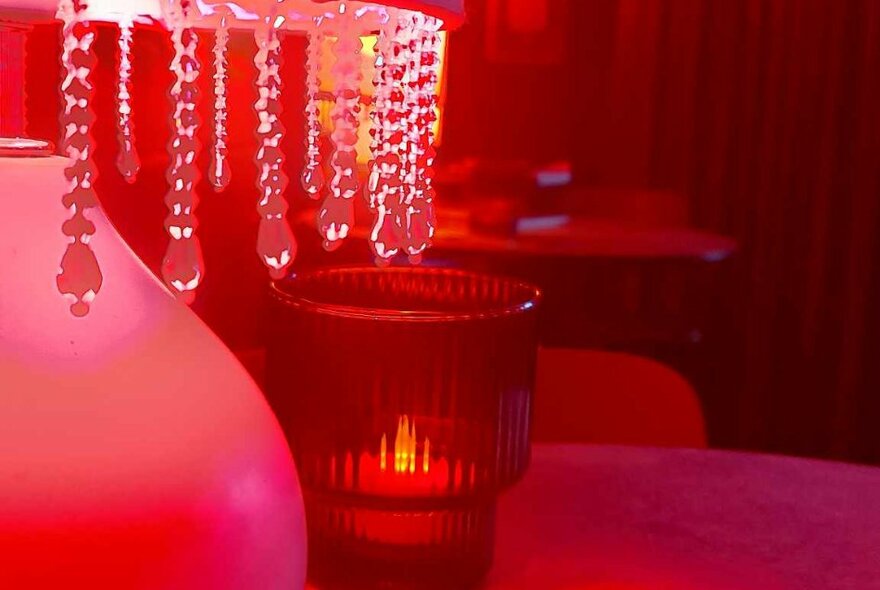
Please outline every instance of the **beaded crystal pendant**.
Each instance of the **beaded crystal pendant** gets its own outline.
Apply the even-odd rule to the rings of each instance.
[[[170,241],[161,268],[166,286],[183,301],[192,302],[205,273],[197,229],[198,182],[202,174],[197,165],[199,153],[198,78],[202,74],[196,29],[214,29],[213,66],[214,110],[208,179],[218,193],[228,186],[232,173],[228,159],[227,100],[227,45],[231,27],[252,29],[257,49],[255,61],[258,96],[254,106],[257,115],[256,200],[260,222],[256,239],[258,255],[274,279],[285,276],[296,255],[297,245],[287,217],[289,180],[284,170],[282,110],[282,34],[307,34],[305,131],[306,153],[299,184],[309,197],[318,201],[317,224],[325,249],[336,250],[354,230],[354,198],[364,195],[374,218],[366,234],[378,265],[387,265],[398,253],[418,265],[436,230],[432,181],[438,79],[442,60],[440,30],[462,18],[462,0],[390,0],[386,2],[287,0],[136,0],[132,2],[60,0],[57,15],[64,22],[64,138],[62,148],[71,161],[68,171],[70,190],[63,200],[72,213],[63,230],[70,240],[58,279],[59,290],[72,299],[72,313],[85,316],[103,281],[100,266],[88,244],[94,230],[86,211],[96,205],[94,147],[90,131],[94,116],[90,108],[94,31],[90,21],[111,19],[119,24],[117,106],[119,138],[118,171],[133,183],[139,168],[132,114],[133,27],[146,19],[160,20],[168,29],[174,55],[170,68],[175,76],[169,94],[172,133],[169,145],[168,189],[165,200],[169,213],[164,224]],[[361,125],[370,125],[369,159],[358,153]],[[328,80],[321,80],[321,65],[327,55],[332,59]],[[365,55],[363,38],[375,38],[374,57]],[[329,154],[322,156],[322,137],[329,137]],[[331,104],[328,115],[322,125],[321,104]],[[362,176],[359,162],[369,161]],[[370,93],[361,92],[364,84],[370,84]],[[322,90],[329,81],[331,91]]]

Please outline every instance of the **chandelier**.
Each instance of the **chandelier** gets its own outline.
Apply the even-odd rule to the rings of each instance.
[[[94,90],[90,76],[95,64],[95,20],[119,24],[116,125],[119,139],[117,166],[123,177],[133,183],[140,167],[132,115],[132,30],[138,23],[159,22],[166,27],[175,53],[169,66],[175,76],[169,92],[171,107],[166,229],[169,243],[162,264],[162,278],[171,292],[189,304],[204,276],[204,263],[197,230],[198,182],[203,174],[196,164],[200,151],[197,83],[206,65],[199,62],[197,29],[213,29],[213,114],[208,179],[217,192],[227,188],[232,174],[228,158],[227,103],[227,44],[231,28],[252,30],[255,39],[258,98],[253,107],[257,115],[256,205],[260,218],[257,240],[257,253],[273,279],[285,276],[297,253],[296,239],[287,220],[289,183],[282,146],[285,130],[280,118],[283,91],[281,36],[288,33],[307,35],[305,132],[306,154],[299,180],[305,193],[318,202],[317,227],[327,251],[336,250],[353,231],[355,198],[363,196],[372,214],[368,239],[377,264],[384,267],[399,255],[418,265],[436,230],[432,181],[441,29],[459,23],[463,13],[462,0],[391,0],[380,3],[345,0],[124,0],[59,0],[56,15],[63,23],[62,63],[64,70],[61,150],[68,158],[69,191],[61,199],[71,213],[61,229],[69,241],[56,282],[61,293],[70,299],[73,315],[86,316],[104,281],[100,265],[89,244],[96,228],[89,220],[89,209],[96,206],[92,99]],[[325,47],[332,53],[332,88],[330,114],[320,112],[319,73]],[[358,174],[358,135],[364,107],[369,110],[370,151],[365,182]],[[373,65],[372,97],[363,105],[360,90],[365,65]],[[363,36],[375,35],[375,64],[364,64]],[[26,0],[15,4],[17,8],[46,10],[49,0]],[[331,153],[322,161],[320,137],[329,134]]]

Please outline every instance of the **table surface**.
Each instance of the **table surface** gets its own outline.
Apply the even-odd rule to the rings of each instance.
[[[472,230],[464,226],[440,227],[433,245],[439,250],[465,251],[587,258],[621,258],[654,259],[683,258],[715,262],[726,259],[737,250],[737,242],[728,237],[691,228],[670,228],[630,226],[606,220],[583,218],[574,218],[560,227],[519,233],[512,237],[496,236]]]
[[[533,463],[524,481],[500,500],[495,564],[487,583],[487,589],[596,590],[700,589],[715,590],[880,590],[880,468],[763,455],[699,450],[661,449],[568,445],[538,446],[534,450]]]
[[[532,465],[524,481],[500,498],[495,563],[484,587],[489,590],[880,590],[880,468],[766,455],[699,450],[575,445],[536,445]]]
[[[575,217],[557,227],[521,232],[511,236],[496,235],[471,228],[464,212],[445,209],[432,245],[438,251],[500,255],[517,255],[570,258],[633,259],[645,260],[668,259],[684,259],[717,262],[727,259],[738,250],[738,242],[729,237],[688,227],[641,227],[603,219]],[[314,214],[310,209],[302,212],[297,219],[299,226],[314,229]],[[368,227],[361,224],[352,229],[351,236],[356,239],[368,239]]]

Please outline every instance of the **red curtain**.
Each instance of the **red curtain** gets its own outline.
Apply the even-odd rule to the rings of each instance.
[[[683,190],[691,196],[693,217],[703,226],[736,236],[743,245],[740,299],[744,379],[738,410],[740,444],[766,449],[869,460],[880,460],[880,314],[880,150],[880,4],[872,0],[754,0],[730,2],[683,0],[649,2],[619,1],[610,96],[621,151],[606,169],[640,182]],[[628,117],[623,108],[635,104],[638,117]]]
[[[735,427],[728,444],[784,452],[880,461],[880,202],[880,2],[873,0],[568,0],[567,58],[558,65],[493,65],[480,55],[483,3],[470,2],[470,25],[451,40],[446,153],[550,159],[564,154],[575,160],[579,180],[589,184],[672,189],[689,195],[692,217],[698,225],[736,237],[743,245],[730,304],[737,332],[725,348],[742,381],[731,385],[727,406]]]
[[[469,24],[452,35],[443,158],[468,155],[539,160],[573,158],[578,178],[584,183],[677,190],[688,195],[696,224],[736,237],[743,245],[729,307],[736,329],[725,349],[742,382],[730,384],[727,407],[734,429],[726,444],[796,453],[880,461],[880,217],[880,2],[872,0],[557,0],[547,3],[547,27],[565,32],[566,51],[558,63],[498,63],[485,58],[486,2],[469,2]],[[99,118],[102,200],[128,238],[155,269],[161,257],[167,103],[167,48],[158,32],[137,33],[136,118],[146,174],[133,188],[110,173],[116,140],[111,117]],[[202,207],[209,271],[206,288],[239,295],[243,284],[252,292],[247,301],[257,300],[266,279],[251,251],[254,219],[252,199],[229,196],[251,194],[252,42],[243,36],[232,52],[239,136],[236,188],[217,198],[205,187]],[[31,132],[38,137],[57,135],[57,28],[48,28],[32,34],[28,90]],[[291,38],[288,53],[290,162],[301,161],[302,42]],[[231,342],[254,327],[252,316],[228,313],[225,299],[204,297],[224,304],[200,310]],[[98,73],[100,108],[112,113],[112,60],[104,60]],[[112,57],[115,32],[102,31],[98,50]],[[228,247],[231,227],[243,228],[234,248]],[[203,118],[210,118],[210,101],[206,99]],[[248,222],[219,223],[232,217]]]

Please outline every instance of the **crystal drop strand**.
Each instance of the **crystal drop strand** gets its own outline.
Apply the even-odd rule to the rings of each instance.
[[[172,137],[169,147],[171,162],[167,175],[170,188],[164,200],[170,211],[165,221],[165,227],[171,239],[162,265],[163,278],[171,290],[184,302],[191,303],[195,296],[195,291],[203,277],[203,262],[200,244],[196,234],[197,222],[194,212],[198,202],[196,187],[199,177],[199,171],[196,162],[200,146],[197,136],[199,118],[196,109],[198,98],[197,81],[200,67],[197,57],[198,36],[192,26],[188,0],[175,0],[169,10],[169,19],[172,26],[171,37],[175,53],[171,66],[175,81],[169,93],[174,113],[172,120]]]
[[[215,44],[213,50],[215,71],[214,76],[214,133],[209,176],[212,185],[217,192],[221,192],[227,188],[231,180],[231,172],[228,161],[227,130],[227,84],[228,76],[227,67],[228,63],[227,56],[229,35],[228,20],[229,16],[224,14],[215,33]]]
[[[319,74],[321,53],[321,47],[324,38],[319,28],[322,21],[317,21],[313,30],[310,31],[306,66],[307,83],[306,126],[306,160],[301,179],[303,189],[313,199],[320,199],[320,193],[325,181],[321,164],[320,143],[321,126],[318,99],[320,84]]]
[[[358,137],[360,106],[361,56],[362,44],[358,24],[352,11],[347,11],[345,3],[340,3],[340,17],[336,21],[338,29],[337,38],[333,45],[333,51],[336,59],[332,69],[335,100],[331,115],[333,130],[331,137],[334,147],[331,163],[332,177],[330,183],[330,191],[323,202],[318,213],[319,230],[324,239],[324,248],[329,251],[338,248],[349,233],[354,221],[353,198],[358,191],[358,179],[356,146]]]
[[[391,199],[395,198],[400,189],[399,171],[400,163],[399,153],[395,153],[392,140],[395,136],[397,121],[392,111],[391,95],[394,85],[395,70],[391,53],[391,41],[396,23],[395,17],[389,25],[381,28],[375,47],[376,57],[373,84],[374,88],[371,114],[371,159],[369,167],[370,172],[366,189],[368,203],[375,216],[370,235],[370,245],[378,264],[382,264],[395,256],[398,250],[392,226],[393,222]]]
[[[430,245],[435,232],[436,222],[433,203],[434,191],[432,184],[431,169],[436,153],[434,147],[434,126],[437,116],[436,112],[437,102],[436,91],[440,61],[439,50],[439,29],[442,22],[432,17],[425,17],[417,34],[418,55],[416,80],[413,88],[414,94],[413,105],[416,112],[415,124],[412,130],[411,151],[416,155],[413,164],[414,183],[412,193],[413,199],[407,203],[407,253],[412,264],[420,264],[423,251]]]
[[[117,169],[129,183],[133,183],[136,179],[140,166],[140,162],[135,145],[135,137],[132,116],[131,90],[132,54],[131,48],[133,33],[133,22],[130,17],[126,17],[119,23],[120,33],[118,44],[119,51],[117,99],[118,117],[117,123],[118,127],[119,151],[117,162]]]
[[[413,73],[412,60],[412,40],[413,26],[411,12],[402,11],[398,20],[391,50],[390,73],[393,85],[389,108],[394,124],[391,136],[392,151],[396,158],[397,188],[389,202],[391,218],[391,228],[395,245],[395,253],[407,244],[407,211],[406,200],[409,190],[409,180],[411,168],[409,161],[409,142],[412,124],[410,77]]]
[[[60,271],[56,280],[59,292],[72,300],[71,313],[78,317],[88,315],[91,304],[103,284],[103,277],[97,260],[89,244],[96,227],[86,216],[86,211],[98,204],[94,186],[97,170],[91,156],[94,150],[91,129],[94,116],[90,103],[95,91],[89,78],[96,59],[92,47],[96,34],[90,23],[81,19],[79,3],[73,0],[60,0],[57,15],[63,22],[63,42],[62,62],[64,73],[61,89],[64,101],[64,108],[61,119],[64,131],[61,149],[70,160],[64,173],[69,181],[69,191],[62,199],[63,205],[70,210],[71,216],[63,224],[61,232],[70,239],[60,264]]]
[[[257,210],[260,216],[257,251],[273,278],[281,278],[295,257],[297,245],[286,216],[289,207],[284,195],[289,180],[283,168],[285,159],[281,144],[284,136],[284,128],[280,118],[282,106],[281,99],[282,84],[280,75],[281,57],[281,43],[275,28],[270,24],[274,18],[270,17],[255,31],[255,38],[258,48],[254,62],[258,70],[257,84],[259,95],[254,107],[258,116],[257,135],[259,146],[255,159],[258,170],[257,184],[260,194]]]
[[[418,162],[420,155],[422,129],[421,125],[422,119],[418,102],[419,96],[421,52],[420,33],[423,28],[425,17],[419,13],[408,13],[404,23],[406,30],[407,43],[405,47],[406,65],[407,70],[404,87],[404,101],[406,109],[406,125],[404,157],[404,166],[401,172],[403,184],[403,203],[399,211],[403,216],[400,221],[404,234],[403,245],[412,259],[416,244],[413,233],[413,217],[416,213],[417,201],[421,201],[419,193],[420,189],[417,179]]]
[[[373,93],[369,115],[371,124],[370,133],[371,138],[370,147],[371,158],[368,166],[370,180],[365,188],[365,197],[370,207],[375,207],[373,196],[380,173],[377,160],[377,156],[381,155],[386,147],[387,136],[383,124],[387,119],[387,108],[390,91],[390,86],[387,82],[385,65],[387,57],[389,44],[389,28],[387,24],[379,29],[374,48],[374,73],[372,81]]]

